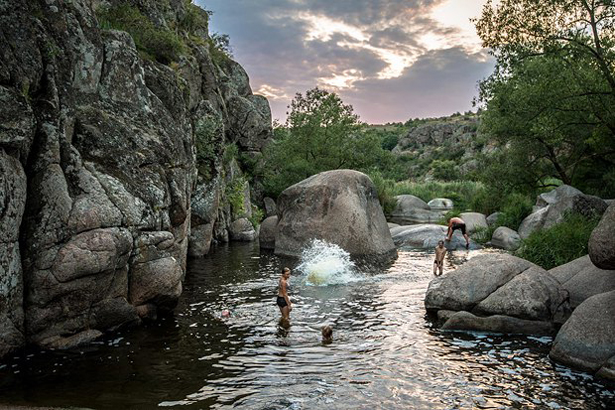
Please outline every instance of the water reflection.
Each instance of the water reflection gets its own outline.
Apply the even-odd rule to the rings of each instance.
[[[312,283],[298,268],[291,278],[291,297],[294,305],[290,326],[281,326],[275,298],[281,266],[297,267],[301,260],[280,259],[270,253],[261,253],[251,243],[222,247],[205,259],[191,262],[184,293],[175,314],[143,328],[116,334],[89,348],[67,352],[27,352],[0,365],[0,401],[21,404],[91,407],[97,409],[144,409],[167,408],[196,409],[242,408],[249,409],[350,409],[593,408],[614,407],[613,387],[551,363],[547,357],[550,339],[525,337],[508,338],[479,334],[440,333],[425,317],[423,297],[430,278],[433,254],[401,249],[398,260],[376,274],[359,271],[352,280]],[[482,251],[458,251],[446,257],[445,274],[449,274],[461,263]],[[334,330],[333,344],[322,344],[321,327],[330,324]]]

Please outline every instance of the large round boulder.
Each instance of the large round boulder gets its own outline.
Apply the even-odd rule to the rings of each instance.
[[[562,185],[548,192],[541,194],[537,197],[536,206],[543,207],[547,206],[551,204],[556,203],[566,198],[573,197],[580,194],[584,194],[580,190],[568,185]]]
[[[552,333],[556,323],[562,323],[568,314],[566,294],[559,282],[543,269],[527,261],[508,254],[489,254],[478,256],[469,260],[452,274],[436,278],[429,285],[425,299],[425,306],[428,311],[437,311],[439,318],[444,319],[443,329],[452,330],[471,330],[534,334]]]
[[[559,281],[569,294],[570,306],[574,309],[590,297],[598,294],[615,290],[615,272],[608,270],[603,270],[597,267],[593,264],[588,256],[584,256],[559,267],[554,268],[549,272]]]
[[[464,221],[466,225],[467,233],[470,234],[476,231],[482,229],[487,229],[488,227],[486,216],[484,214],[475,212],[465,212],[460,214],[460,218]]]
[[[416,225],[408,225],[395,227],[391,229],[391,233],[394,243],[398,246],[407,246],[415,248],[427,249],[431,249],[435,248],[439,241],[446,239],[447,230],[447,226],[432,224],[418,224]],[[465,240],[459,230],[454,232],[451,242],[444,242],[448,250],[465,249],[466,245]],[[472,248],[477,248],[477,244],[471,243]]]
[[[562,327],[555,338],[550,354],[551,359],[581,370],[593,372],[600,371],[603,376],[615,378],[612,365],[615,354],[615,290],[590,297],[575,309],[570,318]]]
[[[246,218],[239,218],[231,223],[229,227],[229,235],[231,240],[238,241],[243,241],[248,242],[256,240],[258,236],[258,232],[254,228],[251,222]]]
[[[581,214],[586,217],[591,217],[595,215],[603,215],[607,208],[606,202],[598,197],[579,193],[572,195],[576,191],[573,187],[572,190],[565,190],[549,198],[549,203],[524,219],[519,228],[519,233],[522,239],[526,239],[532,232],[541,229],[546,229],[563,222],[566,214],[571,213]]]
[[[453,209],[454,205],[453,201],[451,199],[445,198],[435,198],[431,200],[426,204],[433,210],[438,211],[447,211]]]
[[[589,242],[589,255],[594,265],[602,269],[615,270],[615,204],[611,204],[606,211],[598,225],[592,232]]]
[[[395,207],[390,216],[390,221],[402,225],[429,223],[438,222],[442,217],[442,212],[434,211],[424,200],[412,195],[400,195],[395,197],[397,202]]]
[[[515,231],[507,227],[501,226],[494,231],[491,240],[491,244],[495,247],[511,251],[513,251],[519,248],[521,241],[519,234]]]
[[[561,283],[563,284],[574,277],[578,273],[588,267],[593,265],[592,264],[587,254],[563,265],[558,266],[549,270],[549,273]]]
[[[546,217],[549,209],[548,207],[543,207],[532,213],[525,218],[520,225],[518,231],[519,234],[522,239],[527,239],[532,232],[542,229]]]
[[[260,226],[259,237],[259,242],[260,248],[265,249],[275,249],[275,237],[277,229],[278,220],[278,216],[269,216],[262,222]]]
[[[320,239],[338,245],[352,255],[361,256],[385,256],[389,258],[397,254],[383,211],[379,202],[376,187],[366,174],[350,170],[334,170],[315,175],[284,190],[278,199],[278,223],[275,241],[275,254],[297,256],[312,239]]]
[[[490,254],[482,255],[472,258],[460,267],[452,274],[439,277],[430,282],[425,299],[425,306],[427,310],[464,310],[469,311],[513,278],[531,267],[537,266],[526,260],[504,253],[502,254]]]
[[[495,225],[502,214],[502,212],[495,212],[487,216],[486,220],[488,225],[491,226]]]

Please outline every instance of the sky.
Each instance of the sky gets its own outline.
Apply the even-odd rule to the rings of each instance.
[[[290,103],[296,93],[303,93],[317,86],[340,95],[344,103],[352,105],[362,121],[369,123],[404,122],[411,118],[438,117],[472,109],[472,98],[477,95],[477,82],[492,73],[494,62],[480,43],[470,18],[479,16],[485,0],[195,0],[198,5],[213,12],[210,24],[210,33],[229,34],[234,59],[248,72],[253,93],[267,96],[271,106],[273,118],[283,123]]]

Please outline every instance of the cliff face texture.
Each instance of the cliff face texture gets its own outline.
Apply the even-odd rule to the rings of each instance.
[[[198,256],[206,253],[213,238],[225,239],[237,215],[225,201],[226,188],[241,171],[235,161],[222,161],[225,146],[233,142],[242,154],[256,156],[271,134],[270,110],[266,99],[252,94],[245,71],[229,58],[213,59],[207,35],[207,15],[185,1],[1,0],[0,5],[0,237],[0,356],[31,342],[46,347],[67,347],[86,342],[106,331],[173,308],[181,292],[193,219],[197,227],[210,224],[211,229],[194,238]],[[101,10],[118,10],[138,15],[153,33],[174,34],[181,44],[174,56],[151,56],[126,32],[101,23]],[[198,214],[191,215],[194,198],[201,205]]]

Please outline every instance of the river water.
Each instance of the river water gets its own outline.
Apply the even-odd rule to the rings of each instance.
[[[76,407],[99,409],[372,409],[491,409],[495,408],[580,409],[615,408],[615,386],[553,363],[547,358],[551,339],[522,336],[506,337],[484,334],[442,333],[426,317],[423,300],[431,276],[432,253],[401,248],[397,262],[378,270],[355,267],[340,250],[319,244],[302,261],[281,259],[269,253],[260,253],[257,244],[235,244],[217,248],[207,258],[190,262],[183,295],[174,315],[142,327],[114,334],[87,348],[64,351],[28,351],[0,362],[0,404]],[[279,310],[274,303],[280,268],[287,265],[293,268],[290,293],[294,308],[289,329],[279,325]],[[447,256],[444,274],[454,274],[454,268],[483,251],[457,251]],[[328,324],[335,330],[332,344],[322,344],[320,328]]]

